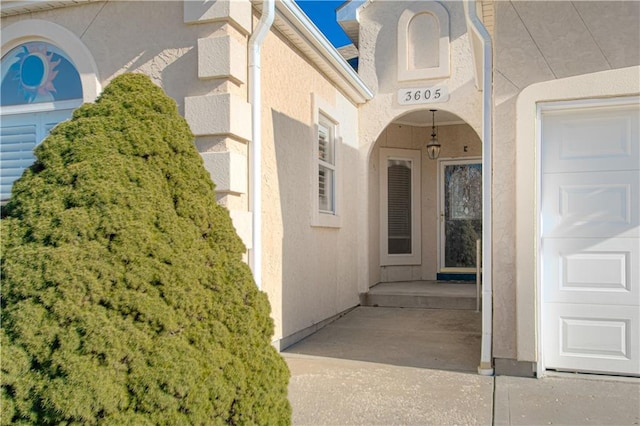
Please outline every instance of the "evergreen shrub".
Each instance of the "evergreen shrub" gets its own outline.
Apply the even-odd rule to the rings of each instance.
[[[216,203],[214,186],[193,143],[193,137],[185,120],[178,114],[175,102],[144,75],[128,74],[113,79],[95,104],[87,104],[75,111],[72,119],[57,126],[35,152],[37,160],[15,184],[12,197],[3,211],[1,272],[2,424],[104,424],[115,425],[174,424],[290,424],[291,409],[287,399],[288,367],[270,343],[274,328],[266,295],[256,289],[249,267],[241,260],[245,249],[235,232],[226,209]]]

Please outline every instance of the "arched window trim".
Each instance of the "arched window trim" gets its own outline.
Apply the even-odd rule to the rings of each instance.
[[[10,193],[13,183],[33,160],[31,149],[42,141],[52,127],[70,116],[73,110],[85,102],[94,102],[101,90],[95,61],[87,48],[75,34],[61,26],[47,21],[30,19],[15,23],[3,28],[1,54],[3,58],[13,49],[25,43],[38,42],[45,42],[57,47],[70,59],[79,75],[82,88],[82,98],[54,102],[30,103],[0,107],[0,115],[2,119],[2,135],[11,139],[7,146],[2,146],[3,157],[11,158],[11,161],[2,162],[3,181],[0,190],[0,204],[4,204]]]
[[[82,102],[94,102],[101,90],[96,64],[89,50],[77,36],[67,29],[57,24],[48,21],[35,19],[29,19],[14,23],[3,29],[3,40],[0,57],[4,57],[12,49],[24,43],[43,41],[54,45],[63,50],[72,61],[79,73],[82,85],[83,97]],[[1,114],[28,112],[23,106],[4,107],[0,110]],[[49,103],[49,109],[44,109],[44,104],[38,110],[51,110],[51,103]]]
[[[450,76],[450,50],[449,27],[449,16],[447,10],[437,2],[429,1],[419,3],[419,10],[407,9],[400,16],[397,29],[398,33],[398,55],[397,59],[398,75],[398,81],[405,81],[429,79],[446,78]],[[439,27],[439,66],[435,67],[418,69],[412,69],[409,65],[408,61],[410,48],[409,31],[409,26],[414,17],[425,13],[432,15],[438,23]]]
[[[0,115],[4,116],[16,114],[29,113],[33,113],[65,109],[74,109],[80,106],[84,101],[84,97],[80,98],[66,100],[46,102],[24,103],[13,105],[0,105]],[[43,38],[30,38],[25,41],[24,40],[15,46],[3,53],[1,58],[4,62],[4,57],[10,53],[14,48],[30,44],[45,43],[52,45],[61,50],[58,46]],[[2,79],[4,80],[7,69],[3,69]],[[63,54],[70,59],[66,53]],[[73,66],[77,69],[74,62]]]

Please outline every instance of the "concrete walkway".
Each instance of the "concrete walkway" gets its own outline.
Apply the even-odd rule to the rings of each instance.
[[[359,307],[283,352],[292,374],[288,395],[293,407],[293,425],[530,425],[564,424],[579,425],[640,425],[640,381],[635,379],[589,378],[573,375],[533,379],[501,376],[486,377],[475,374],[480,352],[480,314],[470,311]]]

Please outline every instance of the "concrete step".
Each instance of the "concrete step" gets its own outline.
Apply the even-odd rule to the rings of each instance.
[[[360,302],[362,306],[408,308],[437,309],[470,310],[476,310],[476,285],[467,283],[428,281],[412,281],[408,282],[381,283],[370,288],[368,292],[360,295]]]

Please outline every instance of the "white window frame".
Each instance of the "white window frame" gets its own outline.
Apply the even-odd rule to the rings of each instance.
[[[422,261],[421,249],[422,241],[421,224],[422,220],[421,209],[421,150],[380,148],[379,162],[380,188],[380,266],[411,265],[420,265]],[[411,214],[411,242],[412,248],[410,254],[388,254],[388,174],[387,170],[388,160],[395,159],[412,162],[411,173]]]
[[[319,205],[319,213],[326,214],[335,215],[335,210],[336,206],[335,199],[335,178],[337,174],[335,160],[335,124],[322,114],[320,114],[318,126],[318,148],[319,152],[318,159],[318,170],[325,169],[332,173],[330,181],[325,181],[325,196],[328,200],[328,208],[324,209],[321,203]],[[322,135],[324,135],[324,139],[326,151],[330,152],[330,159],[324,159],[321,152],[322,146]],[[319,178],[318,182],[319,188],[319,197],[321,193],[323,185]]]
[[[312,170],[311,174],[312,180],[312,210],[311,227],[322,227],[337,228],[341,227],[341,216],[340,218],[342,187],[341,154],[341,147],[342,143],[339,123],[335,118],[337,114],[334,107],[316,95],[312,94],[312,151]],[[320,190],[319,173],[321,165],[333,171],[333,211],[320,210],[319,194]],[[320,159],[319,148],[319,142],[320,126],[326,127],[329,131],[329,137],[333,150],[333,164]]]
[[[26,19],[9,25],[3,28],[2,40],[1,57],[5,55],[13,48],[30,41],[42,41],[50,43],[61,49],[71,60],[79,73],[83,92],[83,102],[94,102],[102,89],[100,85],[97,66],[90,51],[76,35],[64,27],[48,21],[35,19]]]
[[[26,19],[9,25],[2,29],[2,43],[0,51],[0,58],[4,56],[14,48],[24,43],[42,41],[56,46],[63,51],[71,60],[79,74],[82,87],[82,99],[6,106],[0,107],[0,119],[7,122],[23,115],[29,123],[29,116],[34,114],[58,111],[62,113],[68,112],[69,117],[72,110],[78,107],[83,103],[95,101],[101,91],[97,66],[90,51],[74,33],[64,27],[48,21],[35,19]],[[40,124],[37,128],[37,145],[48,133],[43,131],[42,123],[36,119]],[[0,204],[4,204],[7,200],[1,200]]]

